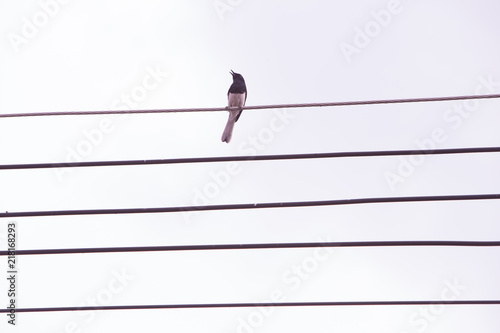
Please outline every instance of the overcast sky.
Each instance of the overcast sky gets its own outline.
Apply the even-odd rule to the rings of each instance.
[[[0,0],[0,113],[24,112],[225,107],[232,69],[244,76],[248,90],[247,105],[254,105],[449,96],[500,93],[499,2],[492,0],[359,0],[355,1],[131,0],[66,0],[14,1]],[[193,303],[393,300],[500,299],[499,248],[367,248],[165,252],[110,254],[24,256],[18,259],[18,307],[47,307]],[[500,100],[243,111],[229,145],[219,141],[227,119],[227,112],[15,118],[0,119],[0,164],[152,159],[187,157],[500,146]],[[377,197],[500,193],[500,154],[361,158],[5,171],[0,172],[0,212],[111,208],[130,208],[321,200]],[[500,240],[500,203],[488,200],[469,202],[408,203],[279,209],[124,215],[20,218],[0,219],[0,245],[6,250],[7,223],[17,223],[17,249],[331,241],[398,240]],[[316,307],[312,308],[160,310],[18,314],[15,328],[1,315],[2,332],[241,332],[322,332],[425,333],[499,332],[498,306]],[[0,284],[1,306],[8,304],[6,278]],[[7,275],[7,262],[3,258],[0,271]]]

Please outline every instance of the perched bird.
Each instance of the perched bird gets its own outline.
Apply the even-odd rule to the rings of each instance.
[[[222,136],[222,142],[229,143],[231,139],[233,130],[235,123],[239,118],[242,112],[242,108],[245,104],[247,96],[247,92],[246,85],[244,79],[242,75],[231,70],[230,73],[233,78],[233,82],[228,91],[228,105],[229,117]]]

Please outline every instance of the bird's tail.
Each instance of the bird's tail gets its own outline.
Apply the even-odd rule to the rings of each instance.
[[[238,115],[238,111],[230,111],[229,117],[223,133],[221,138],[222,142],[224,142],[229,143],[231,139],[234,126]]]

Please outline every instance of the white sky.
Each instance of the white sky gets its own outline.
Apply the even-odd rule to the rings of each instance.
[[[247,105],[319,102],[500,93],[498,1],[490,0],[278,1],[208,0],[202,1],[108,0],[90,1],[68,0],[14,1],[0,0],[0,113],[85,110],[208,107],[225,106],[231,68],[244,76],[248,89]],[[419,300],[500,298],[498,248],[353,248],[329,250],[283,250],[28,256],[19,257],[18,307],[27,307],[284,301]],[[226,112],[178,114],[14,118],[0,120],[0,164],[47,162],[117,160],[234,155],[499,146],[500,100],[471,101],[333,108],[245,111],[236,126],[231,144],[219,142],[227,117]],[[157,166],[0,171],[0,211],[14,211],[183,206],[209,204],[340,199],[389,196],[499,193],[499,154],[444,155],[414,159],[394,157],[171,165]],[[18,222],[18,249],[242,243],[384,240],[499,240],[500,206],[494,201],[370,205],[197,213],[4,219],[0,221],[0,245],[5,249],[7,222]],[[238,309],[127,311],[19,314],[15,329],[1,316],[2,332],[170,332],[371,332],[375,333],[499,332],[498,306],[458,306],[438,308],[424,307],[279,308],[274,310]],[[4,277],[0,284],[2,308],[8,302]],[[8,271],[3,258],[0,271]]]

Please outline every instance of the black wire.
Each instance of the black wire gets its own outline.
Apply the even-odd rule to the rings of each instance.
[[[421,305],[500,305],[500,300],[432,300],[430,301],[367,301],[323,302],[298,302],[276,303],[269,302],[255,303],[222,303],[200,304],[174,304],[152,305],[125,305],[103,306],[64,307],[34,308],[17,308],[14,312],[50,312],[73,311],[89,311],[112,310],[136,310],[159,309],[185,309],[208,308],[231,308],[254,307],[307,307],[330,306],[395,306],[410,305],[410,306]],[[0,313],[9,313],[10,309],[0,309]]]
[[[223,162],[246,161],[258,161],[281,160],[331,158],[354,157],[398,156],[407,155],[431,155],[454,154],[479,153],[489,153],[500,152],[500,147],[480,147],[476,148],[457,148],[445,149],[423,150],[411,150],[377,151],[345,152],[323,153],[313,153],[297,154],[275,155],[247,156],[204,157],[192,158],[160,159],[144,160],[106,161],[74,162],[46,163],[0,165],[0,170],[27,169],[61,168],[82,167],[126,166],[139,165],[173,164],[194,163]]]
[[[360,241],[356,242],[316,242],[294,243],[235,244],[197,245],[150,246],[144,247],[119,247],[97,248],[48,249],[4,251],[0,251],[0,256],[12,255],[13,252],[16,255],[38,255],[98,253],[135,252],[170,251],[189,251],[212,250],[241,250],[264,249],[314,248],[323,247],[336,247],[340,248],[353,247],[391,247],[414,246],[450,246],[473,247],[495,247],[500,246],[500,241]]]
[[[215,205],[195,206],[173,207],[143,208],[102,209],[76,210],[48,211],[16,212],[10,212],[0,213],[0,218],[27,217],[54,216],[89,215],[124,214],[166,213],[173,212],[207,211],[220,210],[254,209],[273,208],[305,207],[320,206],[346,205],[357,204],[382,203],[407,202],[453,201],[480,200],[493,200],[500,199],[500,194],[480,194],[476,195],[456,195],[434,196],[396,197],[369,198],[349,199],[315,201],[262,203],[246,204],[231,204]]]

